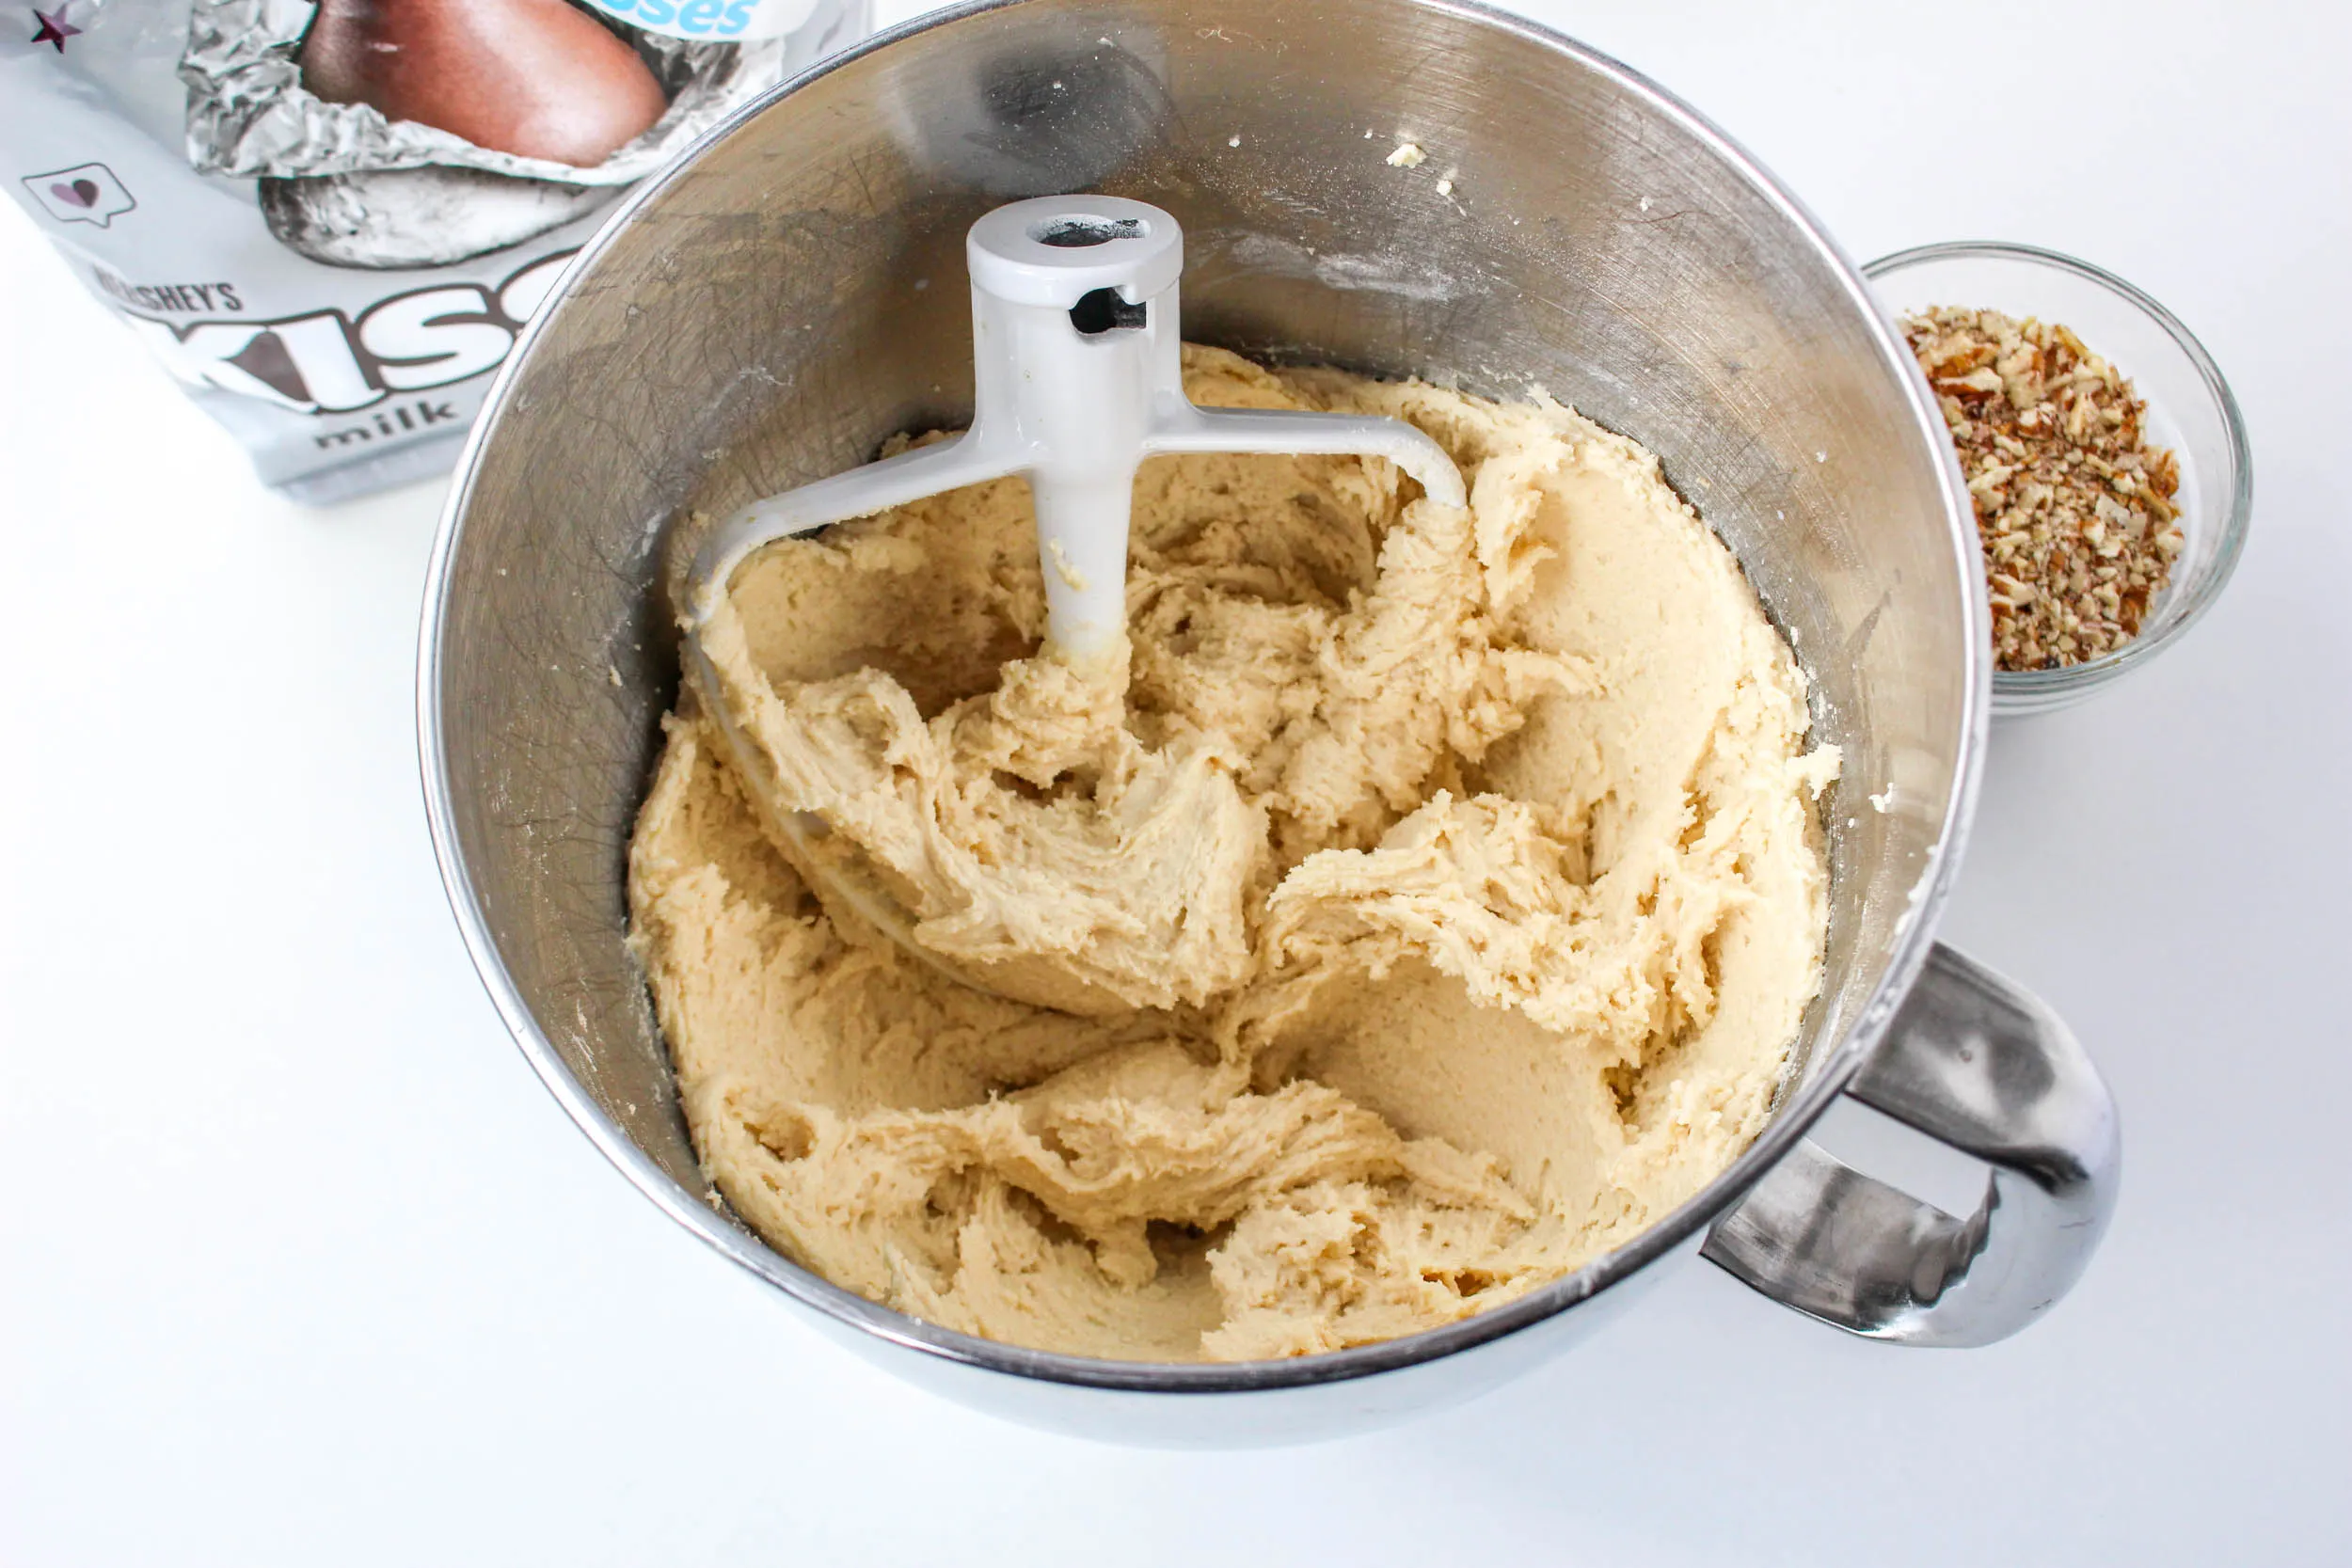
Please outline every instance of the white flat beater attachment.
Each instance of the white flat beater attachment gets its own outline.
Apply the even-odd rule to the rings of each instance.
[[[1293,411],[1200,409],[1182,389],[1179,280],[1183,265],[1182,229],[1168,213],[1143,202],[1110,197],[1065,197],[1017,201],[986,214],[967,233],[976,374],[974,420],[962,435],[752,503],[724,521],[703,542],[689,580],[688,630],[703,625],[739,565],[765,543],[1017,472],[1031,484],[1048,610],[1047,647],[1078,659],[1104,650],[1122,633],[1132,485],[1139,462],[1153,454],[1213,451],[1377,455],[1398,464],[1440,505],[1465,504],[1458,469],[1434,440],[1399,420]]]

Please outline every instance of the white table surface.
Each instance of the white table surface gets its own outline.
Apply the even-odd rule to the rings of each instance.
[[[416,613],[439,484],[316,514],[276,499],[54,259],[26,218],[0,217],[0,1561],[15,1568],[103,1565],[1159,1562],[2312,1563],[2352,1560],[2346,1497],[2352,1035],[2344,1021],[2352,746],[2352,454],[2346,451],[2352,105],[2322,6],[1724,4],[1597,0],[1527,8],[1630,61],[1700,105],[1794,184],[1856,257],[1950,236],[2026,238],[2107,263],[2177,309],[2232,375],[2254,434],[2259,510],[2241,572],[2207,623],[2133,681],[2089,707],[1996,733],[1973,848],[1944,933],[2057,1003],[2099,1057],[2123,1106],[2127,1180],[2107,1243],[2074,1297],[2025,1337],[1979,1353],[1905,1352],[1842,1338],[1692,1265],[1603,1338],[1485,1401],[1377,1435],[1243,1456],[1133,1451],[1030,1433],[920,1395],[821,1340],[763,1287],[692,1242],[602,1162],[532,1078],[477,985],[442,900],[419,805],[410,695]]]

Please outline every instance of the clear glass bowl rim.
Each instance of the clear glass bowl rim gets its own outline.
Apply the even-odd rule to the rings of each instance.
[[[2101,267],[2057,250],[2015,242],[1951,241],[1908,248],[1878,258],[1860,269],[1872,283],[1925,262],[1971,258],[2025,262],[2069,273],[2104,289],[2138,309],[2169,336],[2193,364],[2218,411],[2231,454],[2232,483],[2212,562],[2195,580],[2187,584],[2177,613],[2153,636],[2137,637],[2110,654],[2078,664],[2040,671],[1993,672],[1995,698],[2013,697],[2033,707],[2097,685],[2153,656],[2201,618],[2233,573],[2244,546],[2251,513],[2252,477],[2250,443],[2235,395],[2210,354],[2182,321],[2146,292]]]

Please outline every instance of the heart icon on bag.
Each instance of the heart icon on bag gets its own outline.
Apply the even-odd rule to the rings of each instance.
[[[109,227],[114,216],[133,211],[138,204],[110,169],[103,164],[89,163],[25,177],[23,182],[50,218],[62,223],[86,223],[102,228]]]

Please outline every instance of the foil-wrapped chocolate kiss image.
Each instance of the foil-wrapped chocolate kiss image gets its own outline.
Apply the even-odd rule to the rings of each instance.
[[[187,154],[198,171],[258,179],[258,200],[272,234],[296,252],[332,265],[383,269],[439,266],[516,245],[594,212],[780,74],[784,41],[694,42],[637,29],[564,0],[196,0],[180,73],[188,89]]]

